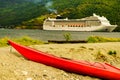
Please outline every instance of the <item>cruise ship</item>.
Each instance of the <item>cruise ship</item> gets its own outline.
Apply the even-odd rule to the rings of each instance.
[[[62,19],[61,17],[57,18],[48,18],[44,21],[43,26],[43,30],[58,30],[73,31],[100,31],[111,32],[118,26],[116,25],[111,25],[107,18],[103,16],[102,17],[98,15],[94,14],[92,15],[94,16],[87,17],[80,19],[67,19],[69,18]]]

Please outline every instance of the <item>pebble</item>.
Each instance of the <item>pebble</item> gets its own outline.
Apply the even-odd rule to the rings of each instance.
[[[21,71],[24,76],[25,76],[29,73],[27,71]]]
[[[32,80],[32,78],[28,78],[25,80]]]
[[[67,73],[63,73],[64,76],[68,77],[69,75]]]
[[[47,77],[47,74],[43,74],[44,77]]]
[[[47,70],[43,70],[43,72],[47,72]]]

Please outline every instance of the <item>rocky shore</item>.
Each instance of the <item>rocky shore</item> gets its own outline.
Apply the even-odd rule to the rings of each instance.
[[[50,66],[46,66],[46,65],[34,62],[26,59],[19,54],[15,49],[10,46],[8,47],[4,47],[0,48],[0,80],[101,80],[101,79],[88,76],[78,75],[80,74],[70,73]],[[40,50],[44,52],[47,52],[48,54],[52,54],[59,57],[63,57],[78,60],[86,60],[92,62],[105,62],[110,63],[110,64],[119,68],[120,68],[120,42],[110,42],[106,43],[86,43],[68,44],[50,44],[34,45],[28,46],[34,48],[38,50]],[[115,54],[113,53],[109,53],[111,52],[115,52]]]

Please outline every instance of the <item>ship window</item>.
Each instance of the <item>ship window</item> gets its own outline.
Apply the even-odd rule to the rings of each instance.
[[[80,26],[83,27],[83,24]]]
[[[81,24],[78,26],[81,27]]]

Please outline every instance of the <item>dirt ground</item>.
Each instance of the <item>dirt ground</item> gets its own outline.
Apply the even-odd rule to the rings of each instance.
[[[26,59],[19,54],[15,49],[10,46],[8,47],[4,47],[0,48],[0,80],[101,80],[101,79],[88,76],[84,76],[79,74],[71,73],[49,66],[46,66],[46,65],[34,62]],[[46,52],[50,54],[52,54],[56,56],[68,58],[78,60],[84,60],[92,62],[105,62],[110,63],[110,64],[119,68],[120,68],[120,42],[110,42],[106,43],[88,43],[70,44],[51,44],[35,45],[29,46],[31,47],[41,51]],[[110,51],[114,51],[117,53],[115,54],[109,54]]]

